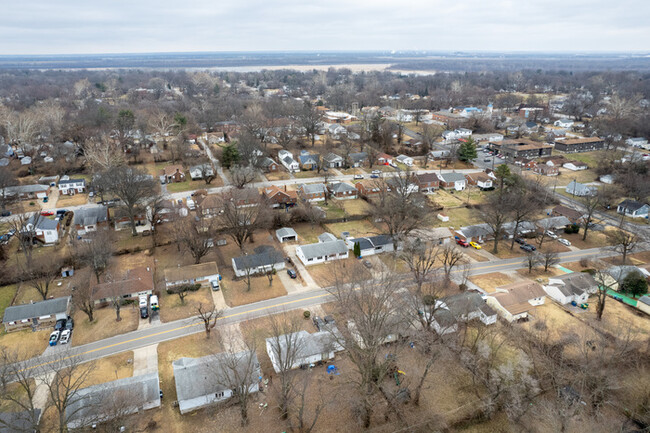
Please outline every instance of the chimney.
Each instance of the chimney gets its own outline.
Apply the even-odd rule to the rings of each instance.
[[[287,186],[285,183],[284,187],[285,193],[287,190]]]

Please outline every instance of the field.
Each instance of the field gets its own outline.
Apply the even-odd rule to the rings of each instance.
[[[451,227],[458,228],[471,225],[478,224],[482,222],[477,210],[463,207],[452,208],[434,212],[432,216],[433,220],[432,227]],[[449,217],[449,221],[444,222],[437,218],[437,213],[443,213]]]
[[[107,382],[133,376],[133,357],[134,355],[132,351],[129,351],[102,358],[93,362],[93,369],[83,387],[90,386]]]
[[[281,280],[276,276],[273,277],[272,285],[269,287],[269,280],[265,275],[257,276],[251,276],[251,289],[248,290],[246,277],[235,280],[231,278],[225,279],[225,276],[230,272],[226,271],[224,273],[224,280],[222,280],[222,288],[225,300],[228,305],[232,307],[286,295],[287,292]],[[285,272],[283,269],[276,272]]]
[[[470,277],[469,280],[484,290],[489,293],[494,291],[495,288],[515,282],[510,276],[498,272],[494,272],[496,273],[491,273],[475,276]]]
[[[55,205],[59,208],[70,206],[75,206],[87,204],[88,198],[87,194],[76,194],[74,195],[60,195]]]

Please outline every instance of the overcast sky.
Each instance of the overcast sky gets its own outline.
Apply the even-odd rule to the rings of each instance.
[[[0,23],[0,54],[51,54],[204,51],[329,50],[449,50],[504,51],[650,51],[650,0],[319,0],[58,0],[2,1],[2,19]]]

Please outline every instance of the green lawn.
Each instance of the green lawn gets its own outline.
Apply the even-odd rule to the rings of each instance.
[[[220,185],[214,185],[215,181],[213,181],[210,185],[206,185],[203,180],[195,180],[197,181],[189,180],[184,181],[186,182],[172,183],[167,184],[167,191],[171,193],[186,191],[201,189],[209,188],[214,187]],[[187,178],[189,179],[189,175]]]
[[[324,202],[318,202],[316,205],[322,208],[326,213],[326,218],[341,218],[345,216],[345,211],[342,209],[338,207],[333,205],[330,200],[330,202],[326,205],[325,206]]]
[[[584,162],[588,164],[590,169],[595,168],[600,158],[606,151],[600,150],[601,151],[596,151],[580,153],[562,154],[569,160],[576,160]]]
[[[17,289],[16,285],[11,285],[7,286],[0,287],[0,317],[4,316],[4,310],[9,306],[10,306],[13,299],[16,293],[16,289]]]

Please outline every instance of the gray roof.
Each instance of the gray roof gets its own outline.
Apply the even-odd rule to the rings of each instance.
[[[562,227],[571,224],[570,220],[564,216],[559,216],[555,217],[551,217],[542,219],[536,222],[541,228],[546,229],[551,229],[557,227]]]
[[[107,221],[108,213],[108,208],[104,206],[98,206],[100,207],[86,208],[82,208],[74,211],[74,224],[79,225],[88,226]]]
[[[30,224],[35,225],[36,228],[42,230],[56,230],[59,223],[57,220],[48,218],[43,216],[33,214],[27,221],[26,224]],[[34,223],[36,218],[36,225]]]
[[[517,229],[518,234],[535,231],[536,227],[534,223],[527,221],[521,221]],[[508,222],[503,224],[502,228],[505,232],[510,234],[514,234],[515,222]]]
[[[349,240],[354,244],[359,243],[361,250],[369,249],[381,246],[388,245],[392,243],[390,236],[386,235],[378,235],[376,236],[368,237],[356,238]]]
[[[645,295],[637,299],[639,300],[637,301],[650,306],[650,296],[646,295]]]
[[[336,182],[338,183],[334,183],[330,184],[330,188],[333,193],[348,192],[352,192],[356,193],[358,191],[354,187],[346,183],[342,182]]]
[[[338,160],[342,160],[342,157],[336,154],[332,153],[327,153],[323,158],[325,161],[330,162],[334,162]]]
[[[357,153],[352,153],[348,155],[349,159],[352,161],[357,163],[365,160],[369,157],[368,156],[366,152],[361,152]]]
[[[130,413],[134,413],[142,409],[147,409],[160,406],[160,389],[158,372],[129,377],[81,389],[75,394],[66,410],[69,427],[75,428],[109,420]]]
[[[589,292],[598,288],[598,284],[591,274],[584,272],[574,272],[550,278],[553,280],[559,280],[565,283],[563,285],[555,286],[566,296],[577,295],[581,295],[585,292]]]
[[[342,254],[347,253],[348,249],[344,241],[340,240],[335,241],[323,242],[299,246],[298,248],[301,248],[303,254],[307,259],[331,255],[334,254]]]
[[[31,410],[18,412],[4,412],[0,413],[0,433],[18,433],[32,431],[34,426],[33,424],[33,420],[39,420],[41,415],[41,409],[34,409],[33,412]]]
[[[622,281],[625,278],[632,272],[636,272],[644,276],[642,269],[635,266],[625,265],[627,266],[611,266],[604,271],[608,274],[618,282]]]
[[[67,313],[69,303],[71,298],[68,296],[26,304],[7,307],[5,310],[3,318],[3,323],[13,322],[45,316]]]
[[[632,212],[640,209],[644,206],[646,206],[645,204],[635,200],[633,200],[627,199],[623,201],[617,206],[627,209],[628,211],[632,211]]]
[[[335,235],[331,234],[332,233],[325,232],[318,236],[319,242],[327,242],[334,241],[337,239]]]
[[[60,185],[70,184],[81,183],[84,185],[85,185],[85,179],[81,178],[70,178],[72,179],[67,179],[61,180],[57,183]]]
[[[284,262],[284,255],[272,247],[268,249],[255,254],[248,255],[237,257],[232,259],[234,265],[238,270],[255,269],[262,266],[269,266]]]
[[[280,346],[281,353],[286,351],[286,347],[288,343],[294,344],[296,348],[296,360],[304,359],[316,355],[327,353],[333,351],[339,351],[343,348],[338,344],[337,339],[332,333],[337,333],[339,329],[333,329],[332,332],[326,331],[321,331],[311,334],[303,330],[285,337],[281,336],[277,341]],[[265,341],[273,347],[277,344],[274,338],[267,338]]]
[[[583,196],[584,195],[590,195],[594,194],[597,190],[596,188],[588,186],[573,180],[567,185],[565,189],[567,193],[569,193]]]
[[[273,164],[277,164],[276,163],[273,159],[269,157],[266,157],[262,159],[261,163],[260,163],[262,167],[267,167]]]
[[[49,185],[32,184],[34,185],[24,185],[10,186],[6,188],[7,195],[10,195],[18,193],[34,193],[41,192],[49,190]]]
[[[296,232],[293,228],[284,227],[277,230],[276,231],[276,236],[277,236],[281,238],[294,236],[297,238],[298,236]]]
[[[282,158],[282,161],[288,165],[289,165],[295,162],[293,158],[290,156],[284,156],[286,157]]]
[[[442,298],[441,301],[445,303],[450,312],[456,316],[466,315],[475,311],[480,311],[487,316],[494,316],[496,313],[491,307],[487,305],[485,301],[479,293],[475,292],[466,292]]]
[[[317,157],[319,156],[317,155],[306,154],[302,154],[298,156],[302,164],[318,164]]]
[[[301,184],[302,191],[306,194],[311,194],[326,193],[326,188],[324,184],[320,183],[314,183],[312,184]]]
[[[441,175],[441,176],[445,182],[450,183],[460,181],[464,181],[466,180],[465,176],[461,173],[446,173]]]
[[[172,363],[176,388],[177,400],[182,411],[191,410],[193,405],[188,401],[196,398],[209,395],[228,389],[226,385],[221,383],[220,377],[226,376],[229,372],[223,368],[223,361],[228,360],[230,356],[235,356],[241,366],[242,374],[246,373],[250,354],[244,351],[233,354],[220,353],[199,358],[189,358],[185,357],[176,360]],[[254,352],[252,361],[257,367],[250,378],[250,384],[257,382],[259,376],[261,375],[256,354]]]
[[[488,224],[484,223],[483,224],[473,225],[471,226],[461,227],[460,231],[465,237],[474,238],[474,237],[487,236],[492,234],[492,230]]]

